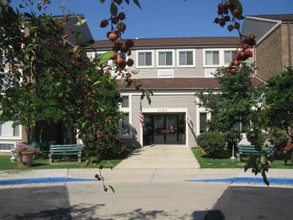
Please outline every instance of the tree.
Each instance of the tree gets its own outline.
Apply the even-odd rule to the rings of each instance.
[[[83,48],[79,46],[72,47],[66,42],[67,37],[64,33],[64,26],[69,17],[56,19],[51,16],[43,15],[37,15],[33,13],[22,13],[14,10],[8,3],[1,6],[0,22],[1,26],[1,52],[5,58],[2,63],[1,74],[1,83],[2,91],[0,99],[1,121],[13,121],[15,126],[19,124],[25,126],[29,136],[28,141],[36,140],[32,133],[36,124],[41,121],[48,121],[61,122],[71,129],[74,135],[78,135],[83,140],[87,154],[92,151],[99,149],[102,156],[109,154],[118,143],[116,136],[118,131],[117,122],[121,117],[119,107],[120,95],[115,78],[111,77],[104,69],[107,61],[114,52],[104,54],[100,60],[91,60],[86,56]],[[105,147],[105,142],[110,143]]]
[[[260,95],[260,91],[252,84],[251,77],[254,72],[254,66],[243,62],[237,69],[237,74],[233,75],[226,72],[226,68],[220,68],[217,72],[215,76],[219,84],[219,91],[215,92],[216,91],[206,90],[196,94],[201,101],[199,105],[204,107],[212,114],[212,118],[208,123],[210,131],[219,131],[225,134],[226,140],[231,148],[236,147],[241,138],[241,134],[240,123],[244,124],[248,124],[252,118],[254,110],[257,106],[257,99]]]
[[[264,95],[265,103],[265,112],[267,119],[267,124],[271,129],[276,128],[282,129],[282,130],[286,131],[291,143],[293,143],[293,83],[293,67],[291,66],[278,75],[273,77],[268,80],[267,89]],[[293,160],[293,152],[291,155],[292,162]]]

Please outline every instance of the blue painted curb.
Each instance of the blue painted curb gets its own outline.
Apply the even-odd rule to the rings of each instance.
[[[236,177],[232,178],[227,178],[209,179],[202,179],[188,180],[186,181],[195,182],[203,182],[220,183],[231,183],[229,184],[236,183],[251,183],[262,184],[264,183],[262,178],[258,178],[242,177]],[[291,178],[270,178],[268,179],[270,184],[283,185],[293,185],[293,179]]]
[[[88,182],[97,181],[97,179],[89,179],[75,178],[57,177],[48,177],[46,178],[34,178],[16,179],[12,179],[0,180],[0,185],[16,185],[25,184],[42,183],[54,183],[73,182]]]

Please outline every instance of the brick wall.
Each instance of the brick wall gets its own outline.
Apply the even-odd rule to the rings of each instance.
[[[282,54],[282,29],[283,28],[279,27],[278,28],[265,38],[261,43],[257,45],[256,50],[257,71],[257,75],[262,78],[265,79],[271,78],[270,77],[278,74],[283,69]]]
[[[293,48],[293,35],[292,37],[293,29],[293,24],[290,24],[290,27],[288,27],[288,24],[283,24],[275,30],[264,39],[256,48],[257,71],[257,75],[262,78],[266,80],[271,77],[280,73],[284,68],[290,64],[290,58],[291,60],[291,65],[293,65],[293,54],[292,56]],[[290,36],[291,46],[289,43],[288,37],[290,32]]]
[[[293,53],[292,55],[293,49],[293,24],[283,24],[281,29],[282,33],[282,38],[283,52],[282,56],[283,66],[286,66],[293,65]],[[290,46],[289,41],[288,36],[290,36],[291,45]],[[291,58],[291,62],[290,60]]]

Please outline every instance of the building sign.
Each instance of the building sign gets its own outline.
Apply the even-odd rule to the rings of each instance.
[[[158,112],[168,112],[168,109],[166,108],[158,108]]]

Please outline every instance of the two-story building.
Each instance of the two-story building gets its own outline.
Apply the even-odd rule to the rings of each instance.
[[[210,116],[203,108],[199,108],[195,103],[196,99],[195,93],[199,90],[209,88],[216,91],[219,87],[213,75],[217,68],[229,65],[239,44],[239,37],[197,37],[193,38],[175,38],[141,39],[134,40],[135,46],[130,57],[135,61],[135,66],[130,68],[139,70],[139,74],[135,76],[143,86],[143,88],[152,90],[154,94],[151,105],[144,99],[140,106],[140,93],[130,88],[120,86],[123,99],[121,110],[127,115],[122,123],[120,135],[124,140],[132,141],[135,146],[140,146],[154,144],[164,144],[168,145],[177,144],[184,146],[191,147],[196,145],[195,136],[208,129],[206,123]],[[293,44],[292,32],[293,14],[285,15],[269,15],[247,16],[244,21],[241,33],[246,36],[252,33],[256,35],[256,46],[252,49],[254,56],[250,59],[250,63],[256,61],[257,68],[252,81],[255,85],[265,82],[268,78],[281,72],[287,66],[291,66],[293,60],[292,56]],[[111,41],[96,41],[94,45],[97,55],[112,48]],[[144,127],[140,124],[139,116],[141,109],[144,114],[145,120]],[[94,56],[93,52],[89,50],[89,56]]]
[[[142,101],[142,109],[140,103],[140,92],[120,85],[123,101],[121,105],[121,110],[125,113],[126,117],[122,123],[120,135],[126,142],[131,141],[135,146],[139,146],[155,144],[166,145],[179,145],[191,147],[196,145],[195,136],[207,129],[207,120],[211,117],[204,108],[200,108],[195,103],[197,98],[195,94],[197,91],[208,88],[216,90],[220,87],[213,75],[220,66],[228,66],[231,62],[238,45],[240,41],[239,37],[195,37],[193,38],[170,38],[148,39],[135,39],[130,58],[134,60],[135,65],[130,70],[135,69],[140,72],[133,77],[138,78],[144,89],[150,89],[155,94],[151,98],[151,104],[149,105],[146,99]],[[88,51],[88,56],[98,56],[111,48],[112,43],[107,41],[96,41],[94,45],[95,51]],[[140,110],[142,110],[144,117],[144,127],[140,122]],[[253,83],[257,84],[261,83],[257,78],[253,78]]]

